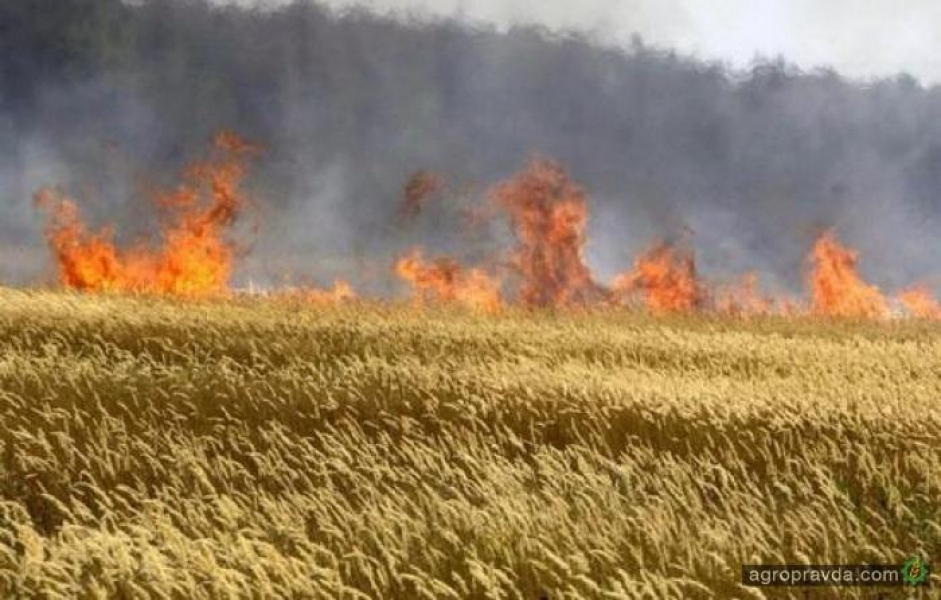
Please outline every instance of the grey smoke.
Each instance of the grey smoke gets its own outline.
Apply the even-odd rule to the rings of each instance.
[[[363,7],[380,14],[445,17],[492,24],[501,30],[514,25],[539,24],[554,30],[579,30],[610,43],[628,42],[633,34],[641,34],[648,43],[711,59],[722,59],[739,68],[749,66],[754,57],[782,55],[803,68],[829,67],[856,78],[890,76],[903,70],[932,83],[941,80],[941,63],[939,43],[941,8],[935,0],[827,0],[668,0],[583,0],[574,7],[569,0],[347,0],[323,0],[329,6],[339,9]],[[283,6],[291,0],[214,0],[221,4],[267,7]]]
[[[502,30],[450,20],[387,18],[363,12],[341,13],[304,1],[260,11],[213,5],[201,0],[156,0],[130,5],[111,0],[7,0],[0,8],[0,199],[0,282],[25,283],[47,275],[40,219],[29,200],[39,186],[59,183],[80,199],[93,223],[112,218],[131,238],[146,229],[150,207],[138,191],[143,183],[171,183],[183,162],[199,155],[214,130],[232,128],[266,148],[251,178],[260,206],[255,246],[237,274],[239,281],[277,282],[284,274],[323,285],[344,274],[370,289],[390,289],[389,266],[395,255],[418,241],[434,251],[455,251],[472,259],[487,254],[483,244],[470,241],[459,217],[462,195],[454,194],[410,225],[394,223],[402,185],[416,169],[434,170],[458,185],[473,181],[479,191],[519,170],[535,152],[562,161],[590,194],[592,215],[588,259],[603,280],[629,265],[636,254],[659,237],[676,238],[690,228],[703,272],[717,279],[756,269],[773,288],[799,289],[804,255],[820,228],[832,225],[862,252],[864,274],[889,289],[937,276],[939,194],[941,180],[941,92],[905,75],[862,83],[829,71],[801,71],[784,61],[766,61],[738,71],[642,43],[608,46],[585,34],[564,34],[528,26]]]

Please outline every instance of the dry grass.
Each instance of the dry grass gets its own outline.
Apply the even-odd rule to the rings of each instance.
[[[738,586],[741,562],[900,562],[917,551],[941,567],[941,327],[927,323],[855,324],[769,318],[749,323],[699,317],[656,320],[635,314],[477,316],[458,312],[368,306],[313,308],[250,300],[200,304],[3,291],[0,300],[0,597],[143,598],[754,598],[787,596],[787,590],[748,590]],[[872,597],[864,588],[817,588],[812,597]],[[940,597],[936,586],[916,597]]]

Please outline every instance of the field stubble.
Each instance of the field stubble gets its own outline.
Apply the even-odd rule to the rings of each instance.
[[[253,299],[203,303],[2,290],[0,297],[0,593],[3,597],[603,598],[805,597],[802,590],[743,589],[739,584],[741,563],[898,563],[917,552],[941,568],[941,327],[927,322],[860,323],[767,317],[747,321],[709,317],[654,318],[631,312],[558,314],[512,311],[494,317],[449,310],[356,304],[321,308]],[[816,588],[813,597],[870,597],[864,588]],[[924,597],[940,597],[938,575]]]

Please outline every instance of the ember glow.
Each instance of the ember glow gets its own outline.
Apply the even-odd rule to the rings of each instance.
[[[237,247],[225,235],[247,201],[240,188],[245,172],[245,162],[256,150],[232,133],[222,133],[214,139],[212,156],[204,162],[193,165],[186,170],[183,183],[177,190],[156,198],[156,204],[168,213],[158,247],[142,242],[121,249],[112,242],[113,229],[106,228],[96,233],[89,232],[74,200],[48,189],[38,192],[35,198],[37,205],[48,211],[47,238],[54,255],[61,284],[66,287],[91,292],[124,292],[191,296],[216,295],[227,290]]]
[[[807,301],[774,297],[760,292],[757,273],[746,273],[731,285],[712,285],[698,274],[692,248],[659,242],[636,258],[633,268],[615,277],[607,287],[597,281],[584,258],[589,215],[588,196],[558,163],[535,157],[521,172],[490,188],[480,205],[467,209],[481,220],[505,219],[513,239],[490,263],[469,267],[450,255],[426,259],[421,248],[415,247],[394,261],[393,273],[410,287],[413,300],[419,304],[452,304],[494,313],[511,304],[534,308],[639,306],[653,314],[711,312],[735,316],[812,314],[816,316],[883,319],[897,313],[927,319],[941,319],[941,306],[926,286],[912,286],[891,299],[860,276],[858,252],[842,244],[832,229],[819,236],[808,255]],[[74,200],[47,188],[36,193],[35,202],[48,213],[46,233],[62,286],[90,292],[123,292],[198,297],[228,293],[238,246],[230,237],[232,226],[248,201],[241,187],[249,160],[257,150],[230,132],[216,136],[209,158],[186,169],[180,187],[155,199],[165,217],[158,244],[142,241],[122,248],[113,243],[113,227],[89,231]],[[408,219],[420,213],[425,202],[445,188],[442,176],[419,170],[407,181],[398,217]],[[287,288],[264,294],[316,304],[336,304],[359,299],[351,284],[342,278],[331,289]]]

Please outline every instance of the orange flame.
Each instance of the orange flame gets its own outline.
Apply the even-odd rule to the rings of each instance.
[[[36,193],[36,204],[50,211],[47,227],[47,239],[56,258],[60,281],[64,286],[85,291],[112,291],[197,296],[217,294],[227,290],[236,248],[223,234],[233,224],[246,201],[239,188],[245,173],[244,160],[256,150],[231,133],[222,133],[214,139],[215,157],[191,167],[185,172],[185,183],[175,191],[157,199],[157,204],[170,212],[170,219],[162,234],[162,245],[156,250],[142,243],[123,250],[112,244],[112,230],[108,227],[97,233],[89,233],[74,201],[46,189]]]
[[[306,299],[313,302],[323,304],[337,304],[356,300],[358,297],[352,285],[344,280],[337,280],[331,289],[325,290],[313,289],[305,290]]]
[[[846,317],[882,318],[889,315],[888,303],[878,288],[865,282],[857,272],[858,252],[841,245],[833,230],[828,230],[821,235],[814,245],[810,257],[812,268],[807,279],[811,294],[811,311],[820,315]]]
[[[707,295],[704,287],[698,279],[692,252],[683,252],[661,241],[639,257],[635,262],[634,271],[617,276],[611,285],[616,295],[623,296],[640,293],[648,310],[655,313],[688,312],[702,308]]]
[[[711,288],[698,275],[693,252],[660,242],[639,256],[630,271],[617,276],[608,289],[596,282],[584,258],[588,217],[587,195],[558,163],[535,157],[521,173],[489,189],[487,206],[466,213],[475,223],[488,222],[499,214],[507,215],[517,242],[508,255],[517,288],[517,301],[527,307],[572,307],[638,299],[653,314],[710,310],[729,315],[806,314],[861,318],[885,318],[891,314],[889,302],[878,288],[864,281],[857,271],[858,252],[841,244],[832,230],[824,232],[816,241],[808,257],[808,304],[766,296],[759,292],[756,273],[748,273],[731,286]],[[248,201],[241,190],[247,159],[257,151],[230,132],[215,137],[212,156],[186,169],[181,187],[156,199],[157,205],[165,211],[165,223],[157,244],[139,242],[123,248],[115,245],[110,226],[94,232],[88,229],[74,200],[47,189],[36,192],[36,204],[48,211],[47,238],[55,258],[60,281],[65,287],[94,292],[116,291],[198,297],[226,293],[238,247],[226,235]],[[502,279],[481,268],[467,268],[448,256],[425,261],[421,249],[415,249],[395,262],[395,273],[411,285],[416,302],[452,303],[492,312],[502,309]],[[408,219],[420,213],[427,200],[444,189],[443,179],[432,173],[420,170],[407,181],[399,215]],[[332,305],[358,298],[347,282],[338,280],[332,289],[299,288],[283,289],[270,295]],[[914,286],[899,293],[895,301],[913,317],[941,319],[941,306],[926,286]]]
[[[593,279],[591,272],[583,258],[588,211],[585,192],[572,182],[563,168],[554,162],[537,158],[531,161],[527,169],[510,180],[492,188],[490,194],[497,204],[508,211],[517,237],[518,244],[513,257],[513,264],[522,279],[519,295],[521,302],[528,306],[562,306],[599,300],[607,294]]]
[[[924,319],[941,319],[941,306],[927,287],[923,285],[916,285],[900,292],[898,298],[908,313],[914,317]]]
[[[770,314],[775,311],[775,302],[773,298],[761,294],[758,288],[758,275],[752,271],[743,275],[737,283],[727,288],[720,289],[716,296],[716,311],[725,314],[742,316]],[[786,306],[781,310],[789,310]]]
[[[97,234],[88,234],[80,217],[78,209],[74,201],[67,198],[56,198],[51,190],[43,189],[36,194],[35,201],[38,206],[52,210],[51,218],[47,228],[48,241],[56,255],[61,283],[65,286],[80,289],[99,291],[108,291],[120,289],[121,283],[127,281],[132,274],[128,268],[119,257],[116,248],[110,243],[111,232],[107,229]]]
[[[416,299],[419,303],[427,301],[442,303],[455,303],[475,309],[490,312],[498,312],[501,307],[500,285],[498,280],[478,268],[466,269],[450,257],[440,257],[430,262],[425,262],[421,249],[413,249],[409,254],[398,260],[395,266],[396,274],[412,286]]]
[[[314,287],[291,287],[281,288],[267,295],[277,300],[288,301],[294,303],[308,303],[320,305],[336,305],[357,300],[358,296],[352,285],[343,279],[335,281],[331,289],[321,289]]]

